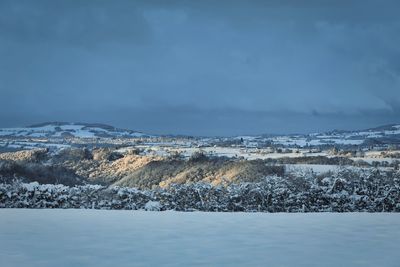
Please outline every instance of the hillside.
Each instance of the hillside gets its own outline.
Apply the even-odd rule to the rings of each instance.
[[[146,136],[145,134],[135,131],[115,128],[115,127],[103,124],[78,123],[56,122],[51,122],[47,123],[43,123],[21,128],[6,128],[0,129],[0,136],[9,137],[13,137],[50,138],[70,138],[72,137],[79,138],[114,137],[137,137]]]

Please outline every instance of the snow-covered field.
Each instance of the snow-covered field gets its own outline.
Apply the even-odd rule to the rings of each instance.
[[[400,125],[388,125],[373,129],[358,131],[336,131],[328,133],[320,133],[297,135],[263,136],[210,137],[197,138],[156,136],[130,130],[118,129],[109,125],[97,124],[52,122],[54,123],[44,123],[36,126],[13,128],[0,128],[0,147],[15,149],[19,148],[52,147],[48,143],[40,142],[39,139],[47,139],[50,143],[66,145],[66,143],[71,144],[70,138],[74,138],[74,142],[80,141],[84,143],[97,142],[110,142],[116,145],[118,142],[127,143],[133,141],[130,139],[146,139],[148,145],[156,152],[163,152],[162,149],[157,151],[156,147],[160,146],[174,148],[182,148],[183,154],[190,154],[192,148],[205,147],[206,152],[231,157],[238,156],[242,156],[249,159],[279,157],[283,155],[257,155],[253,149],[267,147],[272,145],[298,149],[301,148],[309,149],[310,147],[343,146],[357,150],[357,148],[368,148],[375,143],[379,147],[387,145],[397,144],[400,137]],[[231,141],[240,142],[240,146],[244,147],[247,149],[238,148],[228,149]],[[215,143],[221,142],[227,142],[227,144],[214,148]],[[295,154],[290,156],[298,157],[300,154]],[[122,139],[117,142],[115,139]]]
[[[339,171],[341,166],[337,165],[332,165],[312,164],[285,164],[286,171],[293,173],[298,173],[298,172],[302,173],[304,172],[311,171],[317,174],[320,174],[325,173],[330,171],[334,173]],[[354,169],[356,168],[355,166]]]
[[[399,266],[400,214],[336,213],[301,214],[231,213],[199,213],[124,211],[79,210],[44,210],[0,209],[0,266],[27,266],[31,267],[42,266],[217,266]]]

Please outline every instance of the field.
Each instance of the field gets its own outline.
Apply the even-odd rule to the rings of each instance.
[[[274,214],[260,213],[229,213],[177,212],[113,211],[91,210],[70,210],[0,209],[0,266],[19,266],[42,267],[51,266],[246,266],[398,266],[400,259],[398,243],[400,239],[400,214],[388,213],[318,213],[296,214],[278,213]]]
[[[338,131],[300,135],[211,137],[171,136],[157,136],[96,124],[59,123],[53,122],[29,127],[0,129],[0,208],[77,208],[146,210],[146,203],[158,203],[157,207],[161,210],[190,211],[208,211],[327,212],[400,212],[400,125],[389,125],[373,129],[357,131]]]

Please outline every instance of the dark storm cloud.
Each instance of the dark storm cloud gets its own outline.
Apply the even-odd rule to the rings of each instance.
[[[338,128],[367,127],[396,121],[400,114],[400,20],[397,12],[400,6],[396,1],[121,1],[2,1],[0,5],[0,122],[4,127],[50,120],[88,121],[107,122],[119,126],[157,133],[225,134],[275,132],[299,132]]]
[[[16,41],[37,43],[46,42],[52,42],[69,45],[86,45],[91,46],[99,43],[140,42],[145,42],[150,29],[147,28],[147,24],[140,12],[132,3],[126,2],[124,6],[107,4],[105,1],[39,1],[35,2],[29,1],[3,1],[0,5],[0,22],[3,36]]]

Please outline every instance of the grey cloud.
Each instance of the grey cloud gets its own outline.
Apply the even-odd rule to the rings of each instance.
[[[5,1],[0,2],[0,109],[0,123],[7,126],[46,120],[70,120],[107,122],[119,126],[160,133],[222,134],[297,131],[309,131],[315,129],[350,128],[356,125],[364,127],[396,121],[400,108],[400,20],[397,13],[399,6],[397,1],[260,1],[66,1]]]
[[[9,1],[5,0],[0,3],[0,27],[3,37],[6,36],[14,40],[21,42],[56,42],[77,45],[92,46],[101,43],[114,43],[125,42],[142,44],[147,42],[151,37],[151,31],[138,8],[133,3],[125,2],[121,5],[110,5],[110,2],[104,1],[53,1],[49,0],[29,1]]]

